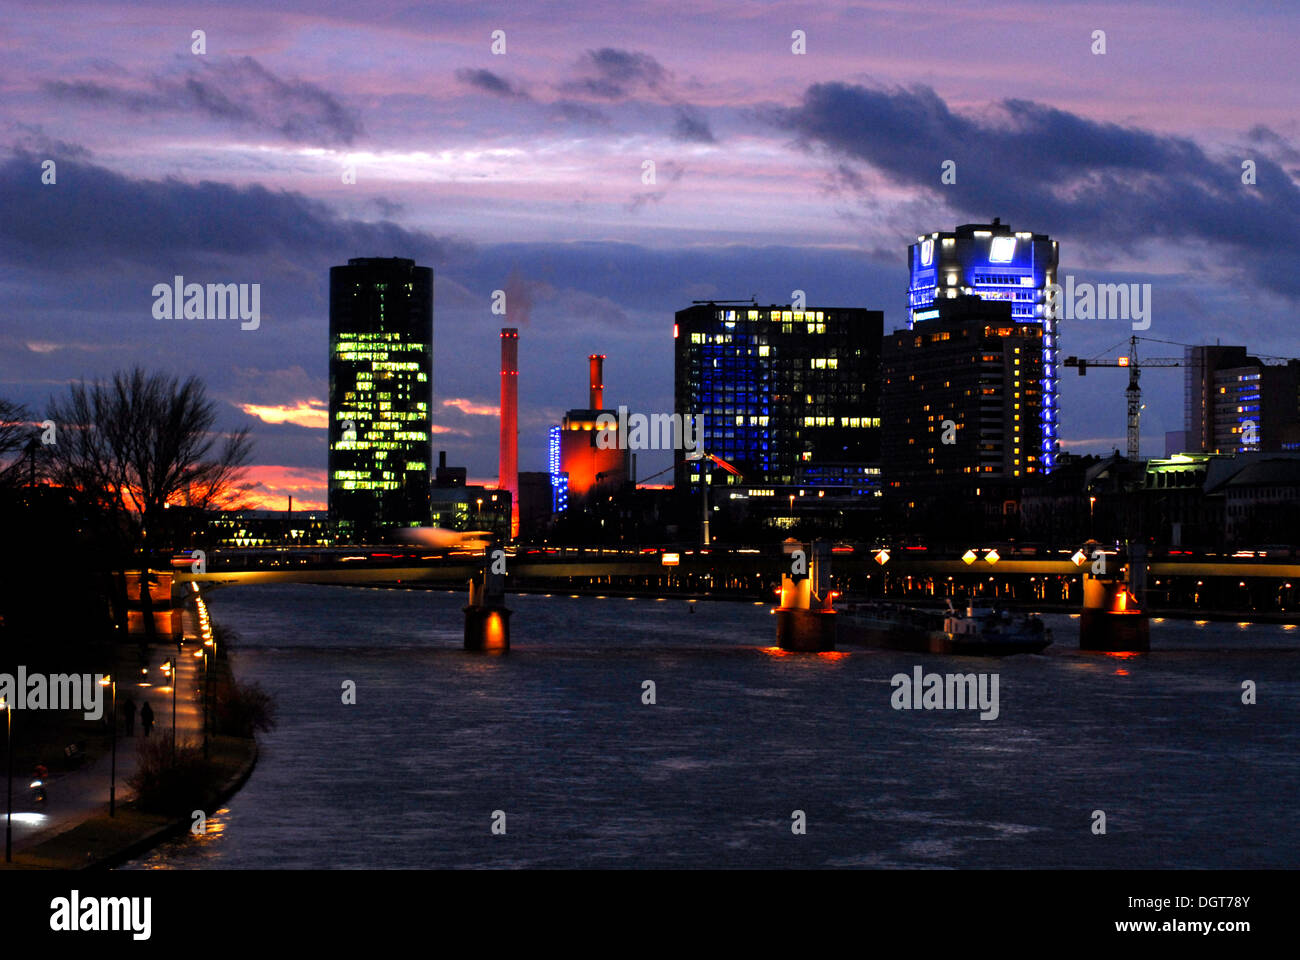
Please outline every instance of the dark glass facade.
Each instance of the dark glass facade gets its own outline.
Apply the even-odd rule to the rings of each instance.
[[[883,440],[884,477],[887,493],[909,499],[940,492],[974,498],[979,490],[1001,482],[1017,487],[1043,472],[1041,451],[1044,328],[1039,323],[1012,315],[1010,304],[966,296],[937,303],[938,317],[916,322],[910,330],[896,331],[885,339],[881,408],[886,427]],[[944,421],[950,421],[952,443],[944,444]]]
[[[329,512],[343,535],[363,536],[385,526],[427,525],[430,521],[430,462],[431,458],[433,270],[402,258],[357,258],[330,270],[330,337]]]
[[[1186,347],[1185,352],[1185,452],[1234,453],[1290,451],[1300,449],[1300,361],[1266,363],[1248,354],[1245,346],[1206,345]]]
[[[817,487],[833,494],[873,497],[879,493],[880,447],[879,377],[883,312],[849,308],[740,305],[707,303],[675,313],[675,414],[703,416],[703,450],[733,464],[744,479],[726,474],[726,483],[775,496],[775,487]],[[678,490],[699,490],[700,464],[678,463],[674,479]]]

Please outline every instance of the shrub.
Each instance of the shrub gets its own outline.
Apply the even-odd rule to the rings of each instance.
[[[203,802],[207,793],[215,784],[215,767],[203,758],[201,745],[191,740],[181,740],[177,744],[173,763],[172,739],[169,731],[159,736],[143,738],[138,743],[138,763],[135,773],[127,778],[127,783],[137,792],[139,809],[168,814],[184,812]]]
[[[237,649],[240,639],[238,632],[230,627],[212,620],[212,632],[216,643],[217,659],[227,659],[230,652]]]
[[[217,687],[214,713],[214,727],[217,732],[237,737],[250,738],[258,731],[269,731],[276,723],[274,699],[256,682],[241,684],[232,680]]]

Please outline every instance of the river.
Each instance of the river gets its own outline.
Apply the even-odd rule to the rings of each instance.
[[[1300,630],[1278,625],[1153,622],[1151,654],[1123,658],[1077,651],[1077,619],[1045,616],[1057,642],[1042,655],[989,660],[850,648],[833,654],[791,655],[775,650],[768,604],[512,594],[512,651],[504,657],[461,650],[463,593],[300,585],[223,588],[207,596],[213,619],[242,635],[233,663],[240,680],[260,682],[277,700],[279,719],[247,784],[211,819],[206,836],[169,842],[125,869],[220,868],[1084,867],[1151,868],[1296,867],[1300,847],[1294,804],[1300,792]],[[928,672],[997,673],[1000,712],[990,721],[971,710],[895,710],[891,678],[918,665]],[[1255,682],[1257,703],[1242,704],[1242,683]],[[355,705],[342,703],[345,681],[355,682]],[[644,703],[644,681],[654,681],[654,704]],[[793,832],[801,810],[806,832]]]

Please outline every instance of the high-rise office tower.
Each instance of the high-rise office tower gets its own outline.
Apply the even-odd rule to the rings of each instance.
[[[343,536],[368,536],[383,527],[425,525],[430,522],[430,462],[431,458],[433,270],[402,258],[355,258],[330,270],[330,333],[329,512]]]
[[[1184,452],[1217,453],[1225,454],[1260,451],[1274,452],[1300,449],[1300,360],[1267,364],[1248,354],[1245,345],[1200,345],[1185,348],[1185,413]]]
[[[676,312],[674,413],[703,417],[702,443],[704,451],[735,465],[742,477],[726,474],[725,484],[750,488],[750,495],[766,495],[781,500],[792,493],[777,487],[819,491],[816,496],[838,493],[857,498],[878,496],[880,460],[879,367],[883,312],[859,308],[763,306],[753,303],[707,302]],[[700,461],[676,461],[675,484],[678,490],[700,490]]]
[[[1042,436],[1037,451],[1042,472],[1052,472],[1059,447],[1058,426],[1058,348],[1055,317],[1051,316],[1049,287],[1057,281],[1058,245],[1047,235],[1013,230],[996,217],[991,224],[965,224],[950,232],[939,232],[918,236],[917,242],[909,246],[909,326],[938,316],[937,307],[941,301],[965,295],[1011,304],[1011,319],[1017,323],[1035,323],[1042,327]]]
[[[509,491],[511,496],[512,512],[509,535],[513,538],[518,536],[519,528],[517,455],[518,449],[518,328],[503,328],[500,335],[501,345],[501,357],[499,464],[498,489]]]
[[[998,487],[1016,487],[1041,472],[1043,325],[1027,317],[1013,318],[1010,303],[965,296],[941,299],[934,308],[937,316],[915,322],[910,330],[898,330],[884,339],[881,410],[884,428],[882,455],[886,493],[916,504],[929,496],[972,498]]]

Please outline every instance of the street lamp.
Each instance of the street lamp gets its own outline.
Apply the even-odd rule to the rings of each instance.
[[[0,697],[0,708],[5,709],[7,721],[6,731],[7,778],[8,776],[7,795],[6,837],[5,844],[5,858],[6,864],[12,862],[12,801],[13,769],[12,730],[12,707],[4,697]]]
[[[208,760],[209,754],[208,727],[208,700],[209,678],[209,665],[207,644],[212,641],[205,641],[205,646],[195,652],[195,658],[202,657],[204,664],[203,714],[203,742],[204,758]]]
[[[172,762],[175,766],[176,758],[176,695],[177,673],[174,657],[163,663],[160,668],[163,673],[168,676],[171,682],[172,690]]]
[[[110,817],[115,816],[116,755],[117,732],[116,709],[116,681],[111,675],[102,678],[100,682],[101,686],[111,686],[112,708],[111,714],[112,736],[110,786]]]

